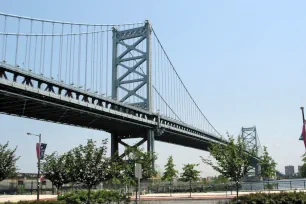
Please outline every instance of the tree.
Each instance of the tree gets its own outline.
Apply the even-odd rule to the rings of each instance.
[[[171,195],[171,191],[172,183],[173,179],[177,176],[178,172],[174,167],[175,167],[175,164],[173,162],[173,158],[171,155],[168,159],[167,164],[165,166],[165,171],[161,179],[164,181],[165,181],[165,180],[170,182],[170,197]]]
[[[5,179],[10,178],[16,175],[17,167],[16,168],[16,163],[19,158],[18,156],[17,158],[15,154],[17,147],[14,149],[9,149],[8,147],[9,143],[7,142],[6,144],[2,145],[0,143],[0,181],[4,180]]]
[[[209,150],[210,154],[216,161],[216,166],[211,159],[205,159],[202,157],[203,162],[211,166],[215,170],[225,177],[230,179],[236,183],[236,187],[237,199],[238,201],[239,183],[241,180],[252,167],[250,162],[250,158],[255,157],[255,149],[247,149],[246,145],[243,140],[239,135],[236,142],[233,136],[228,135],[228,142],[225,144],[215,143],[210,145]]]
[[[69,155],[65,154],[64,155],[60,155],[59,156],[57,152],[55,152],[50,155],[45,155],[45,160],[42,164],[42,172],[44,176],[52,182],[52,184],[56,186],[57,190],[58,193],[60,191],[59,190],[63,185],[68,183],[72,181],[71,176],[70,164]]]
[[[87,187],[88,191],[88,200],[90,203],[90,195],[92,187],[93,187],[108,179],[110,171],[110,159],[106,157],[107,147],[106,148],[107,140],[103,140],[101,146],[97,146],[93,140],[89,139],[86,146],[81,145],[71,150],[70,154],[72,162],[70,167],[73,167],[72,180],[79,183],[83,183]]]
[[[275,162],[269,154],[265,145],[264,147],[263,154],[260,158],[259,165],[260,163],[261,169],[260,175],[264,180],[268,180],[268,185],[270,191],[269,179],[270,180],[274,175],[275,177],[276,172],[275,167],[276,167],[276,163]]]
[[[179,179],[185,182],[189,182],[190,186],[190,198],[191,196],[191,182],[197,181],[199,178],[200,171],[199,171],[194,168],[200,164],[187,164],[185,165],[184,165],[183,169],[183,173],[181,173],[181,178]]]
[[[300,175],[302,178],[306,178],[306,163],[304,163],[301,167],[300,171]]]
[[[305,152],[302,156],[303,159],[301,160],[304,162],[300,170],[300,176],[304,178],[306,178],[306,154]]]
[[[116,157],[112,159],[118,162],[115,163],[122,165],[117,165],[116,164],[117,168],[116,172],[112,170],[112,175],[110,175],[113,180],[115,176],[116,177],[115,179],[121,183],[125,184],[128,188],[137,184],[137,180],[135,177],[135,164],[139,162],[142,166],[142,175],[143,179],[146,179],[151,178],[156,175],[156,171],[152,168],[152,161],[157,159],[157,157],[155,153],[147,152],[145,152],[141,149],[134,147],[128,147],[123,154],[124,158]]]

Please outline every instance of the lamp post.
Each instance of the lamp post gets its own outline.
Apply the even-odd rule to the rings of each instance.
[[[40,192],[39,194],[40,184],[40,155],[38,155],[38,163],[37,167],[38,165],[38,169],[37,184],[37,200],[39,200],[39,196]],[[27,133],[27,135],[30,135],[39,137],[39,149],[40,151],[41,141],[41,134],[35,135],[37,134]]]
[[[302,115],[303,123],[303,125],[305,120],[304,113],[304,107],[300,107],[301,111],[302,111]]]

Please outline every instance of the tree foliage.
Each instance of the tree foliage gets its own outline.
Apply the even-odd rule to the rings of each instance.
[[[173,161],[173,157],[171,156],[169,156],[167,163],[165,166],[165,171],[161,179],[164,181],[165,181],[165,180],[170,182],[170,185],[172,185],[172,182],[175,177],[177,177],[178,172],[175,168],[175,165]],[[171,188],[170,190],[170,197],[171,195]]]
[[[155,153],[147,152],[145,152],[141,149],[133,147],[128,147],[129,148],[126,148],[124,154],[123,152],[124,157],[116,156],[112,158],[111,159],[111,174],[109,174],[109,179],[115,182],[116,183],[120,183],[124,184],[128,186],[132,186],[136,185],[137,181],[137,179],[135,176],[135,164],[139,162],[142,166],[142,173],[143,179],[146,179],[151,178],[156,175],[156,171],[152,168],[152,161],[157,159],[157,157]]]
[[[101,146],[97,146],[96,142],[90,139],[89,138],[86,145],[80,145],[71,150],[71,160],[75,161],[71,164],[73,167],[73,180],[76,182],[85,184],[89,189],[99,184],[107,179],[110,172],[109,165],[110,167],[110,160],[106,157],[107,149],[106,145],[108,140],[103,140]]]
[[[217,161],[215,163],[210,159],[206,159],[202,158],[203,162],[211,166],[215,170],[225,177],[226,177],[237,183],[236,184],[237,192],[237,198],[238,196],[239,181],[246,175],[248,171],[252,169],[250,158],[255,157],[255,149],[247,149],[246,145],[243,140],[241,136],[238,136],[237,140],[234,139],[233,136],[228,135],[228,140],[227,144],[223,144],[217,143],[211,144],[209,148],[210,155]]]
[[[63,185],[68,183],[72,181],[71,176],[71,169],[69,163],[70,162],[69,157],[67,154],[62,155],[58,155],[58,154],[59,153],[55,152],[50,155],[46,155],[43,163],[42,164],[42,172],[44,176],[48,179],[56,186],[57,190]]]
[[[275,170],[276,164],[275,162],[269,154],[267,150],[267,147],[264,146],[263,156],[261,156],[259,164],[260,164],[261,168],[260,176],[264,179],[268,180],[272,178],[276,173],[276,168]]]
[[[17,158],[15,154],[17,147],[14,149],[9,149],[8,147],[9,143],[7,142],[6,144],[2,145],[0,143],[0,181],[4,180],[5,179],[10,178],[16,175],[17,167],[16,168],[16,163],[19,158],[18,156]]]
[[[193,182],[198,181],[199,177],[200,171],[196,170],[195,167],[196,167],[200,164],[188,164],[184,165],[184,166],[182,170],[183,170],[183,171],[180,176],[181,177],[180,180],[185,182],[189,182],[190,186],[190,198],[191,196],[191,182]]]
[[[306,178],[306,154],[305,152],[302,156],[303,159],[301,160],[304,162],[300,170],[300,176],[304,178]]]
[[[198,180],[199,178],[200,171],[196,170],[195,167],[196,167],[200,164],[188,164],[184,165],[184,166],[182,170],[183,170],[183,171],[180,176],[180,180],[186,182],[193,182]]]
[[[169,156],[167,163],[165,166],[165,171],[161,179],[164,181],[165,181],[165,180],[170,182],[171,183],[176,176],[177,176],[178,172],[175,168],[175,165],[173,161],[173,157],[171,156]]]

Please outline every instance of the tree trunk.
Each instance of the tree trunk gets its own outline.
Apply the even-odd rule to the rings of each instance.
[[[190,181],[190,199],[191,197],[191,179]]]
[[[172,196],[171,193],[172,181],[170,179],[170,187],[169,188],[170,192],[170,196]]]
[[[87,204],[90,204],[90,197],[91,191],[91,187],[88,187],[88,199]]]
[[[270,190],[269,177],[268,180],[268,192],[270,195]]]
[[[59,197],[59,192],[61,191],[59,191],[61,186],[56,186],[56,190],[57,198]]]
[[[238,204],[238,197],[239,187],[239,183],[240,182],[236,181],[236,199]]]

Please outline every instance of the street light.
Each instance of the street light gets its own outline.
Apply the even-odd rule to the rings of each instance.
[[[40,155],[38,155],[38,169],[37,184],[37,200],[39,200],[39,192],[40,184],[39,186],[40,182]],[[30,135],[39,137],[39,149],[41,145],[41,134],[36,135],[38,134],[27,133],[27,135]]]
[[[303,123],[303,125],[305,120],[304,113],[304,107],[300,107],[301,111],[302,111],[302,115]]]

